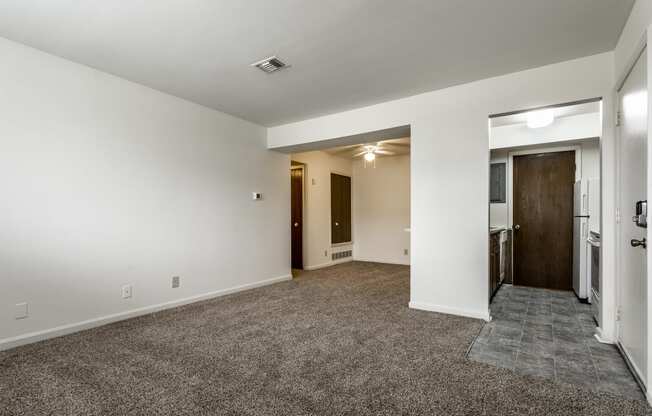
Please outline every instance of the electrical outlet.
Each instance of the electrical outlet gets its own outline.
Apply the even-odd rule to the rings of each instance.
[[[324,252],[324,256],[327,257],[328,257],[328,252],[326,249]]]
[[[408,250],[406,247],[404,250],[404,255],[408,255]]]
[[[25,301],[25,303],[19,303],[15,305],[15,319],[24,319],[28,317],[28,305]]]
[[[122,287],[122,297],[123,299],[127,299],[131,298],[133,293],[133,289],[131,285],[126,285]]]
[[[313,177],[311,181],[312,185],[316,185],[316,179],[314,178]]]
[[[173,277],[172,278],[172,288],[179,288],[180,286],[180,278],[179,276],[175,276]]]

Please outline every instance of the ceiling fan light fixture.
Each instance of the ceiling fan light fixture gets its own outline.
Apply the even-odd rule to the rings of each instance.
[[[374,152],[372,151],[370,151],[364,154],[364,158],[366,161],[371,162],[375,160],[376,156]]]

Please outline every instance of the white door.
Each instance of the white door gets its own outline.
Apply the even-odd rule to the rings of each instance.
[[[646,261],[646,251],[642,246],[634,247],[631,240],[642,240],[647,237],[646,229],[637,226],[632,219],[636,212],[636,202],[647,200],[646,188],[647,184],[647,102],[646,51],[638,60],[619,94],[620,125],[619,130],[620,168],[620,196],[619,207],[621,215],[619,238],[620,257],[619,262],[620,271],[619,288],[619,341],[643,380],[646,380],[646,283],[647,266]]]

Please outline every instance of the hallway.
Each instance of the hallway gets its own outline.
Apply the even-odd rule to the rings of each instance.
[[[492,321],[484,325],[468,354],[469,359],[512,370],[519,374],[541,377],[598,391],[605,391],[636,399],[643,399],[643,394],[620,354],[615,346],[600,343],[594,338],[595,323],[590,312],[590,305],[580,303],[572,292],[541,289],[508,285],[503,285],[491,303]]]

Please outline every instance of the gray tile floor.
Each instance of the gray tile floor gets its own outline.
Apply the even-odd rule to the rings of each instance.
[[[580,303],[572,292],[559,291],[503,285],[491,304],[492,321],[484,326],[469,352],[469,359],[510,369],[521,374],[549,378],[559,382],[568,383],[599,391],[606,391],[637,399],[644,399],[643,394],[615,346],[600,343],[594,338],[595,323],[590,312],[590,305]]]

